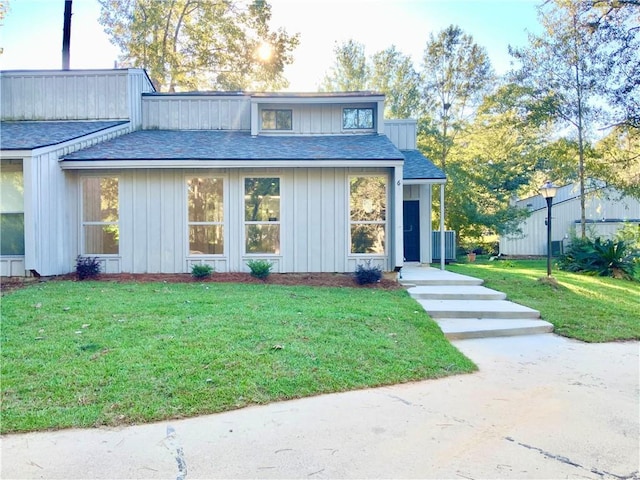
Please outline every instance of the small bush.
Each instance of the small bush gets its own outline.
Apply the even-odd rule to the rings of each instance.
[[[194,264],[191,270],[191,274],[194,279],[202,279],[207,278],[211,276],[214,270],[212,266],[207,264]]]
[[[249,267],[251,276],[261,279],[266,279],[270,275],[273,264],[265,260],[249,260],[246,265]]]
[[[99,261],[97,257],[86,257],[78,256],[76,259],[76,273],[78,280],[84,280],[90,278],[94,278],[98,276],[101,272],[101,266]]]
[[[360,285],[370,284],[379,282],[382,277],[382,271],[378,266],[371,267],[371,260],[367,260],[365,264],[361,264],[357,265],[354,275],[356,282]]]

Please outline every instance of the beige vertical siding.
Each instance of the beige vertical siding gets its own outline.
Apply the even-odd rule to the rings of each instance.
[[[415,150],[416,148],[417,129],[416,120],[409,119],[405,120],[385,120],[384,130],[386,135],[399,150]]]
[[[521,225],[523,235],[504,236],[500,238],[500,252],[506,255],[546,255],[546,248],[547,242],[545,221],[547,217],[547,209],[537,210]],[[585,203],[587,220],[598,221],[616,219],[640,219],[640,201],[629,197],[625,197],[621,199],[611,199],[590,194],[587,198]],[[574,228],[579,234],[580,224],[575,222],[580,220],[580,204],[579,197],[552,205],[552,241],[568,240]],[[589,236],[596,236],[601,235],[608,236],[612,235],[610,223],[588,223],[587,232],[593,231]]]
[[[1,86],[2,102],[2,120],[112,120],[129,118],[133,103],[139,105],[140,97],[134,97],[138,92],[130,90],[127,70],[115,71],[82,71],[58,72],[54,71],[24,72],[3,72]],[[143,79],[138,77],[137,82],[141,83]],[[144,89],[139,85],[138,91]]]
[[[218,130],[250,130],[250,97],[241,96],[193,95],[159,96],[149,95],[142,98],[143,119],[143,129]]]
[[[251,258],[265,259],[274,262],[274,272],[344,272],[353,270],[362,257],[349,254],[348,193],[348,179],[350,175],[365,174],[390,174],[387,169],[307,168],[283,168],[277,169],[139,169],[132,170],[79,172],[69,175],[77,185],[84,175],[118,176],[120,192],[120,251],[118,256],[104,256],[103,261],[109,261],[111,271],[139,273],[189,273],[192,264],[209,263],[218,271],[249,271],[246,262]],[[186,180],[192,176],[223,176],[225,184],[225,254],[220,256],[188,256],[187,229]],[[281,253],[277,255],[244,255],[243,195],[244,179],[248,176],[276,176],[281,178]],[[79,199],[70,229],[75,237],[75,250],[67,255],[75,258],[80,240]],[[385,269],[390,269],[388,255],[374,257],[374,263]],[[392,251],[389,228],[387,251]]]

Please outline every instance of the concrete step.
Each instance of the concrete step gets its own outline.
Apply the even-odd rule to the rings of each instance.
[[[455,285],[443,286],[440,285],[436,286],[418,286],[407,289],[409,293],[414,299],[443,300],[503,300],[507,297],[504,293],[478,285],[471,285],[465,286]]]
[[[511,302],[504,300],[428,300],[418,299],[417,300],[432,318],[436,319],[443,318],[508,319],[540,319],[540,313],[536,310]]]
[[[405,278],[403,277],[398,279],[400,284],[406,287],[423,286],[452,286],[456,285],[461,286],[468,286],[481,285],[483,284],[483,280],[471,277],[465,277],[461,275],[457,275],[458,278]]]
[[[478,338],[486,338],[504,336],[527,335],[553,332],[553,324],[542,320],[524,319],[489,319],[455,318],[441,318],[436,320],[446,337],[451,340]]]

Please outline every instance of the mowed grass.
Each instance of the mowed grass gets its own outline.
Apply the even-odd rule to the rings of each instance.
[[[553,267],[552,275],[558,283],[557,287],[538,281],[542,277],[546,277],[546,260],[502,260],[490,262],[485,260],[474,263],[449,265],[448,269],[454,272],[469,275],[485,280],[485,286],[506,293],[509,300],[539,310],[543,319],[553,324],[557,334],[587,342],[605,342],[640,339],[640,282],[565,272]]]
[[[476,366],[447,341],[436,324],[404,290],[389,291],[378,289],[208,283],[179,284],[51,281],[17,290],[2,297],[2,343],[1,347],[2,433],[34,430],[138,423],[224,411],[245,406],[320,394],[433,378],[474,371]]]

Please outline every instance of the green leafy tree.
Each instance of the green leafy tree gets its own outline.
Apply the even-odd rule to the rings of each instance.
[[[613,129],[610,134],[596,144],[595,151],[597,156],[591,169],[597,178],[603,180],[623,193],[640,199],[640,129],[627,125],[622,125]]]
[[[574,138],[578,148],[578,180],[580,184],[581,231],[582,238],[586,236],[585,193],[587,155],[589,151],[589,136],[601,112],[596,102],[599,86],[605,73],[603,51],[598,48],[595,38],[587,34],[588,27],[583,23],[578,1],[573,0],[553,0],[544,4],[539,10],[539,16],[544,32],[538,36],[529,34],[529,46],[519,49],[510,49],[511,54],[521,62],[521,67],[514,75],[515,80],[536,90],[539,97],[553,106],[553,115],[560,129],[570,126],[574,133]]]
[[[474,109],[491,86],[494,76],[486,50],[476,44],[471,36],[466,34],[457,26],[451,25],[436,35],[431,34],[424,50],[422,76],[423,98],[427,111],[431,113],[431,118],[423,132],[432,137],[430,141],[426,140],[432,158],[439,161],[441,169],[446,173],[447,158],[458,133],[463,129]]]
[[[547,152],[546,138],[548,133],[546,106],[533,98],[529,89],[512,84],[507,84],[498,89],[494,94],[488,96],[477,110],[473,122],[461,133],[451,151],[448,174],[451,194],[448,202],[449,225],[459,232],[460,237],[479,237],[487,234],[508,234],[517,233],[519,224],[528,215],[527,211],[516,208],[513,200],[526,190],[543,162]]]
[[[585,26],[585,33],[596,47],[600,55],[603,71],[598,87],[600,94],[606,98],[608,111],[614,125],[626,126],[639,129],[640,125],[640,59],[640,0],[585,0],[577,3],[581,23]]]
[[[421,104],[420,93],[420,78],[413,65],[411,58],[398,50],[394,45],[384,50],[377,52],[371,57],[370,64],[371,78],[369,84],[371,89],[385,94],[385,117],[399,119],[414,118],[419,114]]]
[[[334,48],[335,59],[334,64],[324,78],[320,86],[320,91],[331,92],[345,92],[366,90],[370,80],[370,72],[365,53],[365,49],[364,45],[351,39],[341,44],[336,44]]]
[[[297,34],[291,36],[282,29],[273,32],[269,27],[271,8],[265,0],[255,0],[249,3],[225,1],[169,0],[99,0],[101,7],[100,22],[113,43],[121,49],[121,62],[125,65],[146,69],[158,91],[165,91],[207,89],[230,90],[255,89],[277,89],[288,85],[282,73],[285,66],[293,61],[292,53],[299,40]]]

